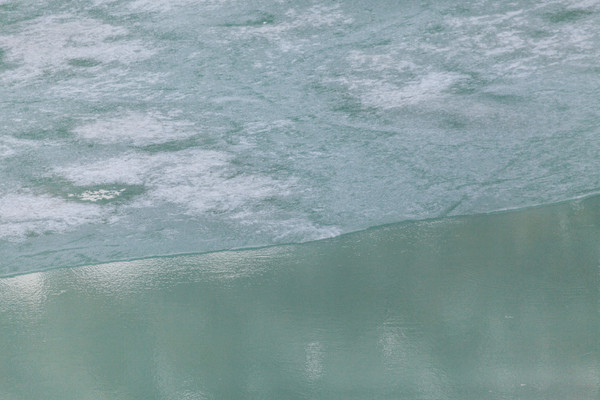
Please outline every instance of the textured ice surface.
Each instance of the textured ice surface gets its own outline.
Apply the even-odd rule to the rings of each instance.
[[[6,255],[0,273],[144,256],[307,241],[389,222],[485,212],[554,202],[596,192],[600,184],[599,114],[600,4],[594,1],[436,2],[398,2],[289,3],[277,1],[155,1],[96,0],[65,4],[0,3],[0,251]]]

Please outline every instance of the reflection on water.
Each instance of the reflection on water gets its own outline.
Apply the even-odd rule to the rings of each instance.
[[[348,399],[596,399],[600,394],[600,312],[599,303],[600,197],[506,213],[392,225],[314,243],[241,251],[145,260],[52,271],[0,279],[0,399],[267,399],[343,398]]]

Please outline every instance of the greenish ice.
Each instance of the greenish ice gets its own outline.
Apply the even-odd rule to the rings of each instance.
[[[0,0],[0,276],[142,258],[317,241],[390,223],[477,214],[551,204],[600,192],[600,0],[300,0],[64,0],[36,1]]]
[[[495,213],[393,224],[309,243],[171,257],[160,257],[25,274],[0,279],[0,398],[4,400],[37,399],[417,399],[598,399],[600,394],[600,320],[599,309],[600,197],[595,196],[552,205]]]

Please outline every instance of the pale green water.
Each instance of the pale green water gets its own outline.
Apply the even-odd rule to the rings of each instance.
[[[474,399],[597,399],[600,394],[600,198],[594,198],[512,212],[392,225],[316,242],[251,250],[152,259],[49,271],[0,279],[0,399],[31,399]]]

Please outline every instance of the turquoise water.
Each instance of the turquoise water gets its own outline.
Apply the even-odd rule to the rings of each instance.
[[[438,1],[114,0],[50,1],[0,0],[0,399],[598,399],[600,392],[599,322],[600,107],[600,2],[593,0]]]
[[[4,399],[483,399],[597,399],[600,394],[600,197],[507,213],[396,224],[311,243],[269,247],[260,249],[140,260],[28,274],[0,280],[0,397]]]

